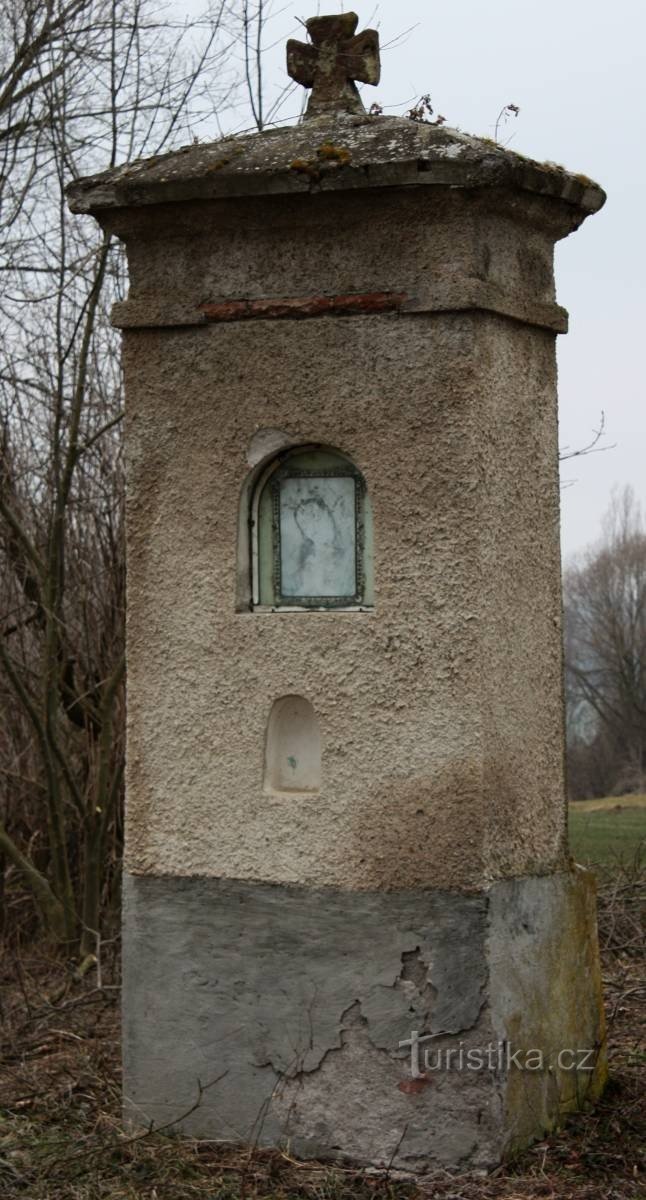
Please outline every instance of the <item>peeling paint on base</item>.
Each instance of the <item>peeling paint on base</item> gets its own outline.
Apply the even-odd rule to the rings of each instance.
[[[464,1052],[491,1043],[543,1047],[552,1055],[560,1046],[579,1048],[603,1041],[592,884],[584,872],[534,879],[513,880],[476,895],[443,891],[358,893],[210,879],[128,877],[125,882],[125,1110],[130,1124],[177,1122],[183,1132],[225,1141],[291,1147],[292,1153],[382,1166],[388,1163],[417,1172],[436,1164],[454,1167],[490,1166],[558,1121],[559,1112],[599,1090],[604,1073],[602,1053],[594,1073],[543,1072],[518,1078],[503,1066],[481,1071],[449,1070],[429,1074],[422,1085],[412,1079],[408,1048],[399,1046],[415,1031],[432,1035],[433,1051],[462,1047]],[[188,1114],[203,1087],[200,1105]]]

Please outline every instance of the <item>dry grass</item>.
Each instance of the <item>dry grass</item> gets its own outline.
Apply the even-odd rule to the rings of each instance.
[[[299,1163],[280,1153],[242,1152],[238,1149],[156,1133],[128,1139],[119,1128],[120,1105],[118,991],[109,985],[97,990],[90,979],[76,980],[43,953],[7,954],[4,965],[3,1050],[0,1081],[0,1197],[4,1200],[211,1200],[389,1200],[437,1197],[442,1200],[627,1200],[646,1195],[646,1172],[642,1157],[646,1136],[646,1103],[643,1082],[646,981],[643,938],[639,934],[639,907],[644,903],[644,873],[628,867],[603,882],[600,899],[600,924],[609,1025],[611,1082],[597,1110],[574,1118],[564,1130],[532,1148],[517,1162],[486,1177],[439,1175],[420,1181],[334,1168],[318,1163]]]
[[[579,812],[612,811],[628,808],[646,808],[646,794],[629,793],[624,795],[573,801],[570,804],[570,809]]]

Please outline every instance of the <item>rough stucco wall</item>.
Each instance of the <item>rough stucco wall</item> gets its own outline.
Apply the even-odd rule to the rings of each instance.
[[[130,334],[126,355],[129,404],[129,742],[128,859],[131,869],[362,886],[473,886],[482,878],[488,830],[505,830],[510,794],[484,788],[483,724],[490,697],[483,695],[483,640],[499,600],[483,592],[482,541],[485,529],[480,471],[481,413],[473,400],[479,317],[325,320],[293,328],[286,323]],[[352,456],[366,476],[374,507],[377,563],[375,614],[235,614],[237,506],[249,440],[260,424],[283,428],[295,437],[337,445]],[[319,797],[268,797],[261,792],[265,724],[274,699],[288,693],[306,694],[320,718],[323,740],[323,785]],[[502,716],[521,762],[533,755],[534,775],[512,801],[529,815],[546,787],[555,803],[536,844],[521,840],[505,861],[506,871],[521,873],[529,861],[552,865],[544,847],[555,846],[554,821],[561,827],[560,760],[535,727],[518,728],[511,705]],[[554,565],[534,553],[529,584],[535,605],[544,597],[558,644],[553,582],[540,574]],[[543,625],[521,629],[521,660],[550,653]],[[552,712],[552,730],[560,729],[559,692],[542,700]],[[527,687],[527,705],[540,702],[524,669],[514,698]],[[515,636],[516,608],[508,608],[507,642]],[[370,362],[378,363],[378,379],[361,384]],[[322,379],[319,360],[340,364]]]
[[[412,297],[432,293],[459,280],[478,280],[513,296],[547,304],[554,301],[553,243],[569,229],[570,211],[526,196],[520,206],[515,197],[499,192],[492,196],[438,189],[386,189],[370,196],[356,194],[303,197],[265,197],[256,200],[160,205],[153,210],[133,208],[104,216],[103,223],[127,239],[131,285],[127,305],[147,304],[161,316],[183,303],[195,312],[200,303],[215,299],[279,297],[407,289]]]
[[[128,699],[127,864],[132,872],[207,875],[359,888],[441,887],[476,888],[491,877],[552,870],[564,860],[553,335],[535,327],[471,312],[271,321],[126,331],[124,341],[128,419]],[[117,225],[128,236],[133,298],[145,299],[159,315],[180,290],[193,306],[222,295],[313,295],[388,287],[416,296],[442,279],[486,278],[499,290],[552,300],[551,255],[560,211],[528,198],[520,208],[503,195],[498,200],[425,191],[204,204],[118,214]],[[352,457],[366,477],[374,510],[376,554],[375,613],[236,614],[238,501],[248,476],[249,445],[261,429],[281,430],[292,442],[331,444]],[[267,796],[262,790],[265,727],[275,698],[296,692],[312,702],[321,724],[324,778],[319,796]]]
[[[492,878],[513,874],[525,848],[525,873],[539,873],[565,853],[567,820],[563,771],[562,656],[556,373],[553,335],[484,314],[478,326],[481,491],[479,551],[481,599],[484,613],[480,641],[482,659],[481,686],[484,756],[484,793],[496,809],[496,820],[488,825],[484,855]]]
[[[419,355],[420,324],[364,318],[350,322],[321,320],[293,328],[289,322],[130,335],[126,356],[129,409],[129,864],[135,869],[369,886],[374,883],[445,882],[471,852],[467,880],[478,862],[479,742],[473,565],[476,554],[476,513],[468,456],[469,350],[473,343],[473,319],[441,321]],[[234,612],[237,510],[249,440],[260,425],[279,427],[301,440],[338,444],[364,471],[373,502],[378,560],[376,614],[243,614]],[[323,745],[323,787],[318,797],[270,797],[262,793],[262,760],[266,722],[274,699],[289,693],[305,694],[319,715]],[[429,432],[428,416],[409,404],[414,393],[436,396],[441,417]],[[379,361],[379,381],[364,382],[368,363]],[[320,360],[339,366],[321,377]],[[465,363],[461,374],[441,365]]]
[[[199,879],[127,877],[125,881],[126,933],[124,947],[124,1090],[126,1119],[136,1126],[179,1120],[194,1105],[200,1084],[209,1085],[195,1111],[180,1121],[180,1129],[200,1137],[287,1146],[300,1157],[348,1158],[360,1162],[425,1170],[433,1163],[460,1168],[494,1165],[506,1149],[516,1148],[551,1127],[576,1094],[580,1103],[594,1093],[603,1075],[603,1053],[596,1073],[551,1070],[561,1048],[588,1050],[603,1038],[592,887],[584,872],[547,878],[506,881],[479,895],[434,892],[346,892]],[[429,1077],[412,1088],[409,1048],[399,1046],[414,1030],[434,1033]],[[544,1051],[544,1068],[534,1073],[521,1068],[529,1049]],[[490,1047],[494,1057],[475,1071],[465,1066],[469,1049],[485,1055]],[[504,1045],[522,1053],[521,1066],[506,1066]],[[446,1050],[463,1053],[446,1066]]]

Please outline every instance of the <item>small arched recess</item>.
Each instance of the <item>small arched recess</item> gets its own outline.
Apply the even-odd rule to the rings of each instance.
[[[271,709],[266,733],[264,773],[264,791],[275,794],[289,793],[316,794],[321,788],[321,744],[319,724],[311,703],[300,695],[287,695],[276,700]]]
[[[353,610],[371,609],[374,604],[374,567],[372,510],[363,475],[347,456],[324,446],[298,447],[281,454],[264,469],[252,494],[250,516],[252,584],[252,607],[259,611],[344,609]]]

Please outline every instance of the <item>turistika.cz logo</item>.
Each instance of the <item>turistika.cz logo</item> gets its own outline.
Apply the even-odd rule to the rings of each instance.
[[[421,1079],[430,1072],[451,1071],[481,1071],[502,1072],[513,1068],[523,1071],[593,1071],[597,1053],[595,1049],[563,1048],[552,1058],[548,1059],[544,1051],[538,1048],[514,1049],[511,1043],[506,1041],[491,1042],[483,1047],[466,1046],[462,1041],[453,1046],[435,1047],[426,1044],[444,1035],[428,1034],[412,1031],[410,1037],[399,1042],[399,1048],[410,1047],[411,1073],[413,1079]]]

